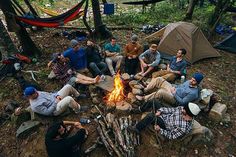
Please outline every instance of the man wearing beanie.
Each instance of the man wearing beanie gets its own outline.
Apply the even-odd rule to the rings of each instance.
[[[145,101],[155,99],[161,100],[165,101],[165,102],[173,105],[175,104],[183,106],[189,103],[190,102],[197,100],[199,98],[199,94],[200,90],[198,85],[199,85],[203,78],[203,74],[196,72],[198,73],[194,73],[191,79],[175,87],[171,84],[162,78],[163,77],[152,78],[151,82],[147,85],[148,86],[142,90],[146,93],[154,89],[158,90],[150,94],[143,96],[138,96],[137,94],[136,98],[141,101],[143,100]]]
[[[66,111],[68,107],[72,108],[75,112],[75,113],[79,113],[79,111],[85,110],[86,106],[83,107],[78,103],[71,97],[72,95],[77,98],[77,99],[82,97],[77,90],[72,87],[71,85],[67,84],[62,89],[55,93],[50,93],[41,91],[37,91],[34,87],[27,87],[24,91],[24,96],[26,96],[29,100],[31,108],[36,113],[48,116],[57,116]]]
[[[137,70],[138,60],[139,62],[138,57],[142,51],[142,47],[138,42],[138,37],[137,35],[133,35],[130,40],[131,40],[127,45],[126,43],[125,50],[125,72],[131,75],[135,75]]]
[[[200,109],[197,104],[192,103],[188,103],[187,105],[174,108],[170,108],[162,107],[158,109],[157,110],[155,114],[154,113],[150,113],[143,119],[134,126],[129,127],[128,130],[134,132],[139,133],[149,125],[152,124],[154,125],[154,129],[166,138],[169,139],[175,139],[187,134],[191,132],[192,128],[193,122],[194,117],[197,116],[200,111]]]

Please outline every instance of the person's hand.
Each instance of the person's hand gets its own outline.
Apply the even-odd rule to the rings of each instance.
[[[154,125],[154,129],[158,132],[160,131],[160,126],[158,125]]]
[[[159,112],[158,110],[155,114],[156,116],[160,116],[161,114],[160,110]]]
[[[59,94],[57,97],[56,95],[56,101],[59,102],[59,101],[63,99],[62,98]]]
[[[47,65],[48,68],[50,68],[52,64],[52,61],[50,61]]]
[[[73,72],[70,68],[67,72],[69,74],[73,74]]]
[[[174,87],[171,88],[171,93],[174,94],[176,93],[176,88]]]
[[[14,113],[16,116],[20,115],[22,111],[22,107],[19,107],[15,109]]]
[[[132,57],[133,59],[137,57],[137,55],[132,55]]]
[[[149,66],[145,63],[143,63],[143,66],[145,67]]]
[[[75,121],[74,126],[78,129],[84,128],[83,127],[80,122],[76,122]]]
[[[129,55],[128,59],[132,59],[131,55],[130,57]]]

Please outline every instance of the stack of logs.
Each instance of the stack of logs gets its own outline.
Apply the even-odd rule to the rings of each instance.
[[[100,119],[97,119],[98,125],[97,129],[99,136],[98,140],[97,138],[97,143],[92,146],[85,151],[85,153],[88,153],[95,149],[99,142],[103,144],[105,146],[107,151],[110,156],[127,157],[133,157],[135,156],[135,152],[134,150],[135,146],[139,145],[140,143],[140,137],[137,133],[132,133],[127,130],[128,126],[133,126],[136,122],[133,123],[131,116],[126,117],[116,118],[113,114],[109,113],[106,116],[102,116],[102,113]],[[101,111],[96,107],[99,111],[101,114]]]

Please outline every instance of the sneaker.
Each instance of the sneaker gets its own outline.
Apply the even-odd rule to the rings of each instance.
[[[103,81],[105,81],[106,76],[105,75],[101,75],[100,79],[101,83]]]
[[[135,133],[140,134],[140,132],[136,127],[136,125],[132,126],[128,126],[127,130],[130,132],[131,132]]]
[[[75,98],[78,100],[84,99],[89,97],[85,94],[81,94]]]

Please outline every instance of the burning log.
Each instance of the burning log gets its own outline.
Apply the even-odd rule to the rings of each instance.
[[[99,123],[105,138],[106,138],[106,140],[109,145],[114,151],[118,157],[122,157],[121,153],[119,151],[114,144],[110,138],[106,130],[105,124],[101,121],[98,121]]]

